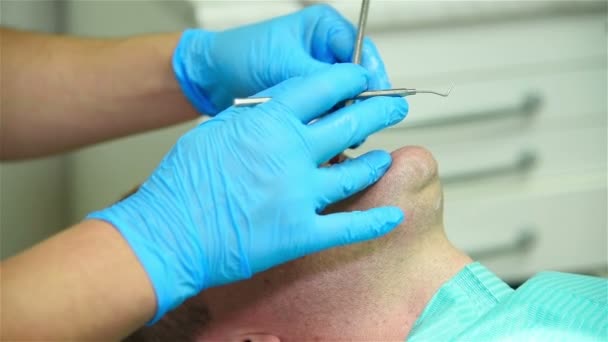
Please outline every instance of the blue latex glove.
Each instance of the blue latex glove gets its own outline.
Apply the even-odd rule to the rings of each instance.
[[[256,24],[216,33],[197,29],[185,30],[173,55],[173,69],[184,93],[199,112],[214,115],[230,106],[234,98],[247,97],[277,84],[292,77],[306,75],[318,69],[337,62],[351,62],[356,36],[356,29],[334,9],[326,5],[320,5],[307,8],[296,13]],[[384,89],[391,87],[381,58],[372,42],[366,38],[362,51],[362,66],[370,72],[369,89]]]
[[[320,215],[326,206],[364,189],[379,179],[391,164],[390,153],[375,151],[341,164],[320,168],[320,164],[370,134],[402,120],[408,111],[407,103],[401,98],[378,97],[359,102],[330,114],[311,124],[306,124],[327,111],[338,102],[366,90],[368,83],[368,74],[362,67],[351,64],[335,64],[303,78],[293,78],[263,92],[259,96],[273,96],[272,101],[250,108],[230,108],[185,134],[165,157],[150,177],[135,194],[107,209],[93,213],[87,217],[108,221],[121,232],[143,265],[154,287],[157,299],[157,311],[154,321],[189,297],[206,288],[240,280],[284,262],[334,246],[349,244],[377,237],[386,233],[403,220],[403,213],[397,207],[384,207],[361,212]]]

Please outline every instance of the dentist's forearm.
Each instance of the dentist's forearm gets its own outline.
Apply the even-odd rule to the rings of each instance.
[[[153,288],[143,268],[127,243],[115,228],[103,221],[87,220],[71,228],[0,264],[1,275],[0,340],[23,341],[39,340],[58,341],[76,340],[99,341],[119,340],[150,320],[155,312],[156,300]]]
[[[0,29],[2,58],[0,73],[2,84],[0,96],[1,112],[0,159],[17,159],[41,156],[65,151],[102,141],[162,127],[192,119],[199,116],[182,93],[173,73],[171,65],[171,58],[181,33],[144,36],[122,39],[90,39],[48,35]]]

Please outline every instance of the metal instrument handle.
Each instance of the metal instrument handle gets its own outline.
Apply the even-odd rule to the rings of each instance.
[[[414,95],[421,92],[432,92],[426,90],[423,91],[414,89],[404,88],[393,88],[395,89],[377,90],[365,91],[354,97],[354,99],[358,100],[365,99],[377,96],[403,97],[405,96]],[[253,97],[249,98],[240,98],[234,99],[233,105],[237,107],[250,106],[264,103],[269,101],[273,98],[269,97]],[[441,93],[437,92],[432,93],[442,96],[448,96]]]

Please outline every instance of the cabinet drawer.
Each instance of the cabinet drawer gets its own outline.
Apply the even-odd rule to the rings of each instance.
[[[211,30],[223,30],[254,23],[295,12],[305,7],[303,4],[296,0],[266,1],[241,1],[192,0],[190,4],[194,7],[195,17],[200,27]]]
[[[520,280],[544,270],[573,271],[607,267],[608,245],[606,213],[607,206],[606,187],[597,189],[547,194],[540,194],[536,196],[518,196],[470,201],[453,201],[446,194],[445,203],[445,220],[448,237],[459,247],[468,252],[479,256],[479,260],[494,270],[502,277],[512,280]]]
[[[515,71],[534,73],[540,70],[552,69],[556,72],[560,70],[560,63],[567,61],[574,63],[587,60],[591,57],[600,58],[606,56],[606,15],[591,15],[571,17],[560,17],[493,23],[484,25],[464,26],[409,31],[405,30],[388,31],[372,35],[384,59],[390,76],[399,82],[393,82],[395,87],[419,87],[419,83],[426,81],[438,81],[449,82],[452,75],[457,75],[461,80],[471,81],[510,76]]]
[[[606,4],[599,1],[373,1],[370,5],[369,16],[367,22],[367,29],[371,34],[380,31],[408,28],[416,29],[440,26],[470,24],[509,19],[535,18],[550,15],[574,14],[583,12],[606,11]],[[304,0],[303,3],[329,3],[355,24],[358,19],[361,6],[361,1],[345,0]]]
[[[469,85],[446,99],[420,95],[410,98],[410,115],[400,126],[386,130],[370,137],[362,147],[350,153],[355,156],[373,149],[393,150],[405,145],[421,145],[431,150],[439,162],[440,172],[447,186],[458,186],[448,180],[465,179],[479,181],[486,187],[488,183],[483,181],[494,176],[492,172],[502,177],[510,176],[512,180],[520,180],[510,184],[510,190],[519,189],[537,181],[545,182],[548,177],[562,177],[569,175],[606,174],[607,133],[605,68],[514,80],[486,82]],[[526,108],[531,97],[537,100],[534,108]],[[466,182],[466,187],[479,187],[471,182]]]
[[[474,186],[473,182],[478,182],[482,185],[506,179],[510,181],[510,191],[523,190],[536,181],[545,182],[550,178],[555,179],[576,175],[582,177],[589,174],[606,174],[606,127],[596,126],[597,127],[567,128],[533,134],[525,132],[508,136],[498,136],[494,139],[458,141],[444,144],[434,143],[432,139],[412,141],[400,133],[389,132],[369,138],[367,142],[352,154],[358,154],[375,149],[383,149],[391,151],[405,145],[420,145],[429,149],[438,161],[440,176],[447,186]],[[581,182],[575,178],[574,182]],[[561,186],[566,185],[564,180]]]
[[[406,78],[405,84],[394,82],[395,86],[417,87],[420,80],[441,79],[447,73],[464,73],[469,80],[487,77],[509,66],[518,68],[527,67],[533,71],[539,66],[546,67],[563,60],[575,60],[606,55],[606,29],[605,4],[598,2],[530,2],[476,4],[459,2],[453,4],[443,1],[411,2],[372,2],[369,14],[367,35],[375,41],[384,58],[390,75],[395,78]],[[199,25],[210,30],[220,30],[251,23],[294,12],[317,1],[253,1],[192,1]],[[333,1],[333,5],[356,25],[360,6],[359,1]],[[532,12],[537,15],[522,15]]]
[[[408,118],[393,129],[458,127],[466,130],[466,137],[472,138],[472,128],[479,124],[486,128],[478,130],[478,138],[497,135],[495,131],[486,129],[493,127],[500,130],[503,134],[508,133],[508,123],[531,124],[545,127],[570,126],[573,122],[584,121],[590,124],[599,124],[606,121],[608,89],[606,58],[596,64],[581,66],[583,70],[535,75],[521,75],[512,78],[478,82],[458,82],[449,97],[445,98],[427,94],[421,94],[408,97],[410,112]],[[442,89],[442,85],[431,83],[430,88]],[[407,134],[416,134],[409,130]]]

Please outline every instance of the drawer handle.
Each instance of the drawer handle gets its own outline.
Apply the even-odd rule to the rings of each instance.
[[[538,111],[542,104],[542,96],[536,93],[530,93],[525,95],[520,103],[502,108],[497,108],[467,113],[441,118],[436,118],[417,121],[410,123],[406,120],[404,124],[391,128],[393,130],[404,130],[424,128],[430,128],[454,125],[458,125],[493,120],[502,119],[510,117],[516,117],[520,116],[524,118],[530,117]]]
[[[537,161],[537,154],[531,151],[523,151],[512,161],[502,165],[488,166],[488,167],[445,175],[446,176],[440,175],[440,179],[444,185],[463,182],[476,181],[485,178],[491,178],[510,174],[525,173],[533,168]]]
[[[538,240],[538,234],[536,229],[530,228],[522,230],[509,242],[472,251],[468,253],[471,258],[475,260],[485,260],[512,254],[523,253],[530,251],[537,242]]]

